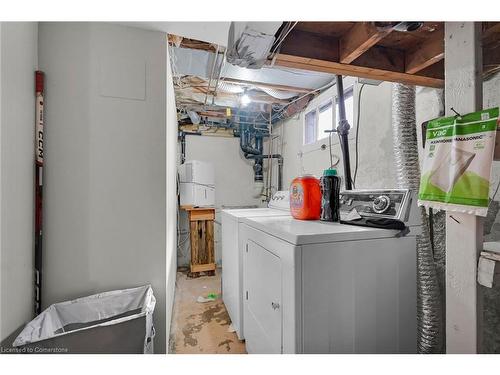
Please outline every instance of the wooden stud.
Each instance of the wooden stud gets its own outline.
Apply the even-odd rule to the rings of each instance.
[[[377,28],[370,22],[357,22],[348,32],[341,37],[340,42],[340,62],[344,64],[348,64],[352,62],[376,44],[393,30],[392,28],[381,30]]]

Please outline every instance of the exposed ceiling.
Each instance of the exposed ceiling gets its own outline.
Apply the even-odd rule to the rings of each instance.
[[[394,23],[358,22],[296,22],[291,30],[277,47],[277,51],[269,55],[267,63],[261,70],[247,69],[223,63],[224,47],[216,43],[171,36],[171,52],[175,68],[177,101],[181,110],[194,109],[202,113],[210,113],[215,120],[235,120],[235,112],[241,110],[241,96],[246,93],[252,97],[252,102],[243,110],[252,114],[247,118],[266,123],[272,110],[272,120],[283,118],[303,108],[312,97],[331,84],[336,74],[431,87],[444,87],[444,22],[425,22],[415,31],[401,31]],[[500,70],[500,22],[483,22],[483,53],[484,73],[486,77]],[[232,107],[232,118],[227,116],[226,107]],[[284,22],[282,27],[288,27],[292,22]]]

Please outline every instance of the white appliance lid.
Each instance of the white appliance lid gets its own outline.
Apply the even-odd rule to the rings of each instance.
[[[275,217],[264,217],[244,218],[240,221],[250,226],[295,245],[300,245],[331,242],[339,242],[355,240],[385,238],[395,237],[400,232],[397,230],[392,230],[375,228],[358,226],[329,222],[297,220],[289,216],[279,216]]]
[[[250,208],[248,209],[226,209],[222,210],[222,213],[230,216],[235,219],[241,219],[246,217],[277,216],[288,216],[291,214],[285,211],[269,208]]]

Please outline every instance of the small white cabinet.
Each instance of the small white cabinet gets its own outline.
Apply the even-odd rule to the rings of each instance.
[[[245,317],[245,327],[251,328],[245,334],[247,342],[247,351],[253,353],[282,353],[282,283],[281,262],[279,258],[261,246],[252,241],[247,241],[244,257],[245,271],[245,302],[247,315]]]

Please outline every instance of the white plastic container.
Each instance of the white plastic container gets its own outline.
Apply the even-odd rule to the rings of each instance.
[[[180,206],[190,206],[211,207],[215,205],[215,179],[213,163],[196,160],[190,160],[179,166],[180,194]]]
[[[214,167],[212,163],[196,160],[190,160],[179,166],[179,177],[181,183],[194,183],[204,185],[215,185]]]
[[[184,183],[180,182],[180,206],[198,206],[202,207],[213,206],[215,205],[215,187],[207,185],[202,185],[194,183]]]

